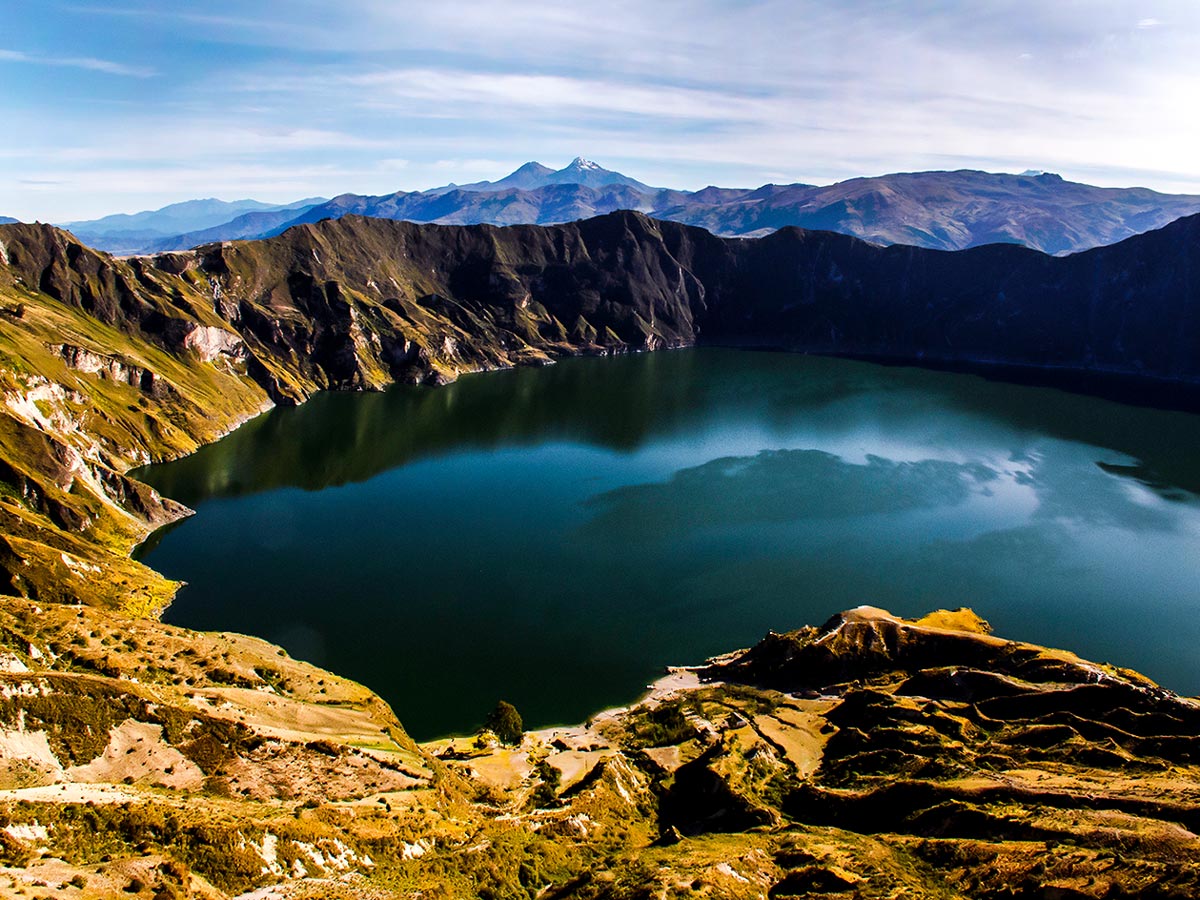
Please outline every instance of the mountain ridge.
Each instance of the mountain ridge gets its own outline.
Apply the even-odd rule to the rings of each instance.
[[[1200,212],[1200,196],[1164,194],[1144,188],[1102,188],[1065,180],[1059,175],[1031,170],[1018,175],[967,170],[898,173],[850,179],[830,185],[768,184],[755,188],[707,187],[695,192],[652,187],[580,157],[559,171],[531,161],[499,180],[377,195],[342,194],[325,202],[302,201],[269,210],[258,210],[166,234],[103,235],[77,228],[81,240],[112,252],[144,254],[191,248],[211,241],[269,238],[297,224],[354,214],[438,224],[559,224],[626,209],[701,227],[721,236],[755,237],[789,225],[837,231],[882,244],[910,244],[935,249],[960,249],[994,242],[1015,243],[1062,255],[1108,244],[1161,226],[1179,217]]]
[[[651,187],[626,175],[606,168],[579,155],[560,170],[555,170],[536,161],[526,162],[508,175],[494,182],[483,181],[460,185],[452,184],[418,193],[435,194],[445,193],[454,190],[468,192],[482,192],[515,189],[528,190],[562,184],[576,184],[594,188],[599,188],[614,185],[629,187],[648,193],[664,189]]]
[[[439,224],[556,224],[628,208],[658,218],[701,227],[721,236],[757,237],[786,226],[835,231],[882,244],[909,244],[934,249],[957,250],[994,242],[1021,244],[1053,254],[1066,254],[1104,245],[1164,225],[1180,216],[1200,212],[1200,196],[1166,195],[1142,188],[1098,188],[1045,173],[1031,176],[959,171],[905,173],[852,179],[827,186],[766,184],[755,189],[709,187],[695,193],[665,189],[645,189],[626,183],[599,189],[585,184],[496,189],[439,189],[435,192],[404,192],[378,197],[342,196],[335,205],[313,207],[302,215],[259,236],[270,237],[293,225],[353,213]]]
[[[842,234],[786,228],[756,240],[720,238],[701,229],[625,211],[561,226],[438,226],[353,216],[301,225],[269,240],[208,245],[196,250],[120,260],[89,249],[50,225],[0,225],[5,252],[0,270],[0,351],[25,366],[8,372],[1,417],[13,446],[38,445],[39,464],[9,460],[20,494],[40,499],[8,526],[21,540],[0,554],[0,567],[19,593],[49,597],[84,589],[64,573],[55,546],[96,565],[119,567],[126,582],[143,584],[148,609],[167,602],[176,588],[146,568],[71,536],[72,522],[104,523],[108,546],[127,550],[153,528],[184,513],[160,502],[121,474],[136,465],[189,452],[271,405],[300,403],[317,390],[378,389],[394,382],[442,384],[462,374],[585,354],[609,354],[694,345],[761,346],[923,365],[1104,374],[1153,399],[1167,387],[1200,388],[1200,214],[1108,247],[1060,258],[1004,243],[955,252],[873,244]],[[63,471],[62,457],[93,470],[94,491],[74,494]],[[48,514],[60,532],[38,524]],[[106,434],[100,445],[82,435]]]
[[[121,259],[88,249],[67,233],[46,225],[0,225],[0,359],[23,360],[16,368],[0,368],[4,389],[0,420],[8,446],[28,448],[6,462],[17,494],[37,501],[10,509],[0,544],[0,580],[24,596],[85,598],[105,605],[135,594],[145,610],[161,609],[178,587],[124,555],[153,529],[186,513],[122,474],[134,466],[188,453],[273,404],[298,404],[319,390],[371,390],[396,382],[441,384],[463,373],[554,361],[568,355],[622,353],[701,344],[771,348],[1007,373],[1011,369],[1111,378],[1145,398],[1200,389],[1200,214],[1114,245],[1061,258],[1003,243],[954,252],[872,244],[843,234],[786,228],[756,240],[719,238],[701,229],[626,211],[560,226],[444,226],[353,216],[297,226],[272,239],[207,245],[194,251]],[[64,551],[121,577],[80,584],[59,557]],[[83,543],[74,532],[79,522],[91,522],[98,539]],[[87,491],[72,490],[79,467],[90,472]]]

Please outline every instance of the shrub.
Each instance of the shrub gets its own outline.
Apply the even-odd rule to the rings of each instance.
[[[509,745],[519,745],[522,741],[524,732],[522,719],[519,713],[512,704],[503,700],[499,701],[484,723],[484,729],[492,731],[501,743]]]
[[[530,805],[534,808],[545,808],[554,805],[561,785],[561,773],[557,768],[544,759],[537,763],[534,770],[539,781],[530,798]]]

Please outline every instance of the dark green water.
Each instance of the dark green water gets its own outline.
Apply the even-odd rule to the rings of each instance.
[[[397,388],[383,394],[325,394],[298,409],[276,410],[184,460],[143,470],[137,476],[199,511],[144,549],[145,562],[188,583],[165,618],[183,626],[254,633],[379,691],[417,738],[472,730],[500,697],[515,702],[531,726],[578,721],[600,708],[630,700],[667,664],[690,664],[866,602],[909,615],[944,606],[972,605],[1004,635],[1071,648],[1090,658],[1132,666],[1183,693],[1200,694],[1200,416],[1123,406],[1092,398],[957,375],[795,355],[705,349],[560,363],[556,366],[468,376],[445,388]]]

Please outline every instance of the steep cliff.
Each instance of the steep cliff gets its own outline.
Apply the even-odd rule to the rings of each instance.
[[[307,378],[320,386],[352,386],[385,377],[425,378],[573,352],[610,352],[694,343],[774,342],[805,351],[865,354],[915,361],[963,361],[1063,368],[1192,382],[1200,378],[1200,349],[1195,272],[1200,243],[1200,216],[1111,246],[1060,259],[1006,244],[952,253],[900,246],[883,248],[841,235],[788,228],[759,240],[718,239],[702,230],[624,212],[551,228],[431,227],[350,217],[308,226],[267,241],[210,248],[193,255],[191,264],[219,283],[226,320],[276,354],[281,344],[312,360]]]
[[[1200,313],[1196,279],[1200,216],[1111,246],[1060,259],[1006,244],[955,252],[876,246],[841,234],[785,229],[759,240],[721,239],[699,229],[625,212],[556,227],[428,226],[351,216],[298,227],[266,241],[212,245],[193,252],[120,260],[95,252],[50,226],[0,226],[0,314],[7,496],[0,509],[6,523],[0,557],[11,590],[30,596],[69,598],[80,580],[63,558],[118,567],[141,599],[131,606],[128,590],[103,590],[104,601],[151,611],[166,602],[174,588],[124,556],[149,530],[185,512],[121,476],[132,465],[184,454],[272,404],[301,402],[318,389],[376,389],[395,381],[440,383],[469,371],[548,362],[565,355],[617,353],[705,343],[777,346],[812,352],[863,355],[924,364],[990,364],[1110,375],[1148,386],[1200,384]]]

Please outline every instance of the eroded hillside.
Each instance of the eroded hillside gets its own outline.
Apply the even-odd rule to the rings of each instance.
[[[896,897],[952,898],[1193,896],[1200,887],[1200,838],[1196,837],[1200,706],[1163,690],[1137,674],[994,636],[970,611],[938,612],[914,622],[862,607],[690,670],[675,670],[635,707],[602,713],[585,725],[527,734],[511,748],[487,736],[413,746],[384,706],[366,690],[286,657],[260,640],[196,633],[148,622],[116,629],[109,613],[6,603],[0,776],[1,890],[53,897],[224,896],[275,883],[286,897]]]

